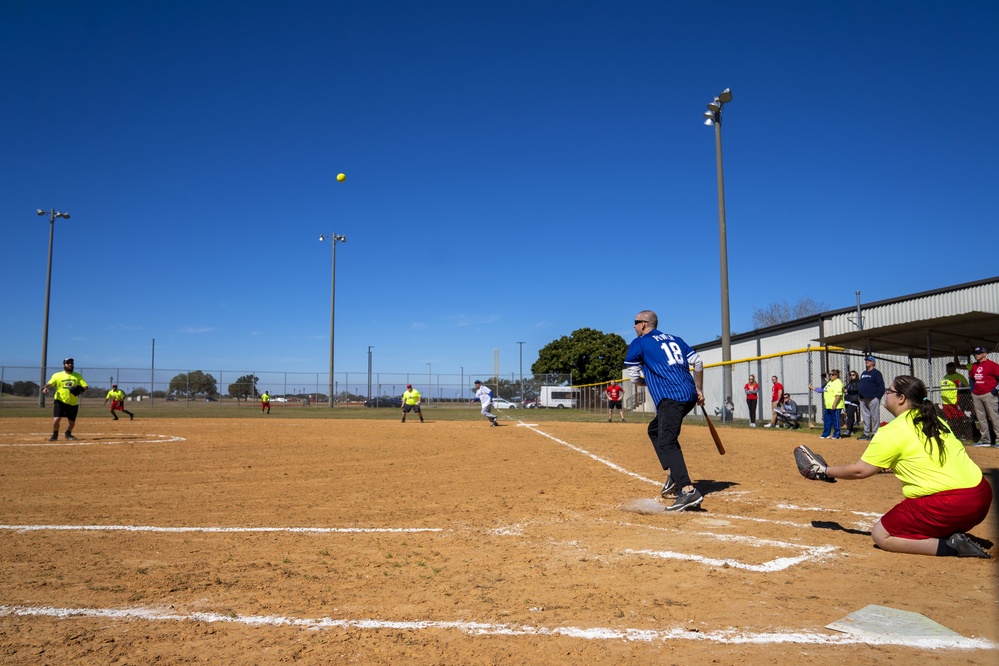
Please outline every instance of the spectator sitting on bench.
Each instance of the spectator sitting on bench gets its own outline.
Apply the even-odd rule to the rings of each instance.
[[[723,422],[729,422],[733,420],[734,416],[734,409],[735,407],[731,397],[726,397],[723,410],[722,408],[715,408],[714,411],[716,418],[720,416]]]
[[[799,429],[800,425],[799,421],[800,417],[798,407],[789,394],[785,393],[780,403],[775,411],[778,421],[778,427],[781,426],[792,429]]]

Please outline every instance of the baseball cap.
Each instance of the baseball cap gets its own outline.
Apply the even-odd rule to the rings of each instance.
[[[974,354],[987,354],[988,352],[984,347],[978,346],[973,351]]]
[[[412,389],[412,384],[407,384],[407,389]]]
[[[483,384],[482,383],[480,380],[475,380],[474,384],[479,385]]]
[[[70,357],[69,358],[65,358],[63,361],[63,364],[75,364],[74,359]]]
[[[117,388],[118,385],[116,384],[112,384],[112,388]]]
[[[866,356],[864,360],[872,363],[876,363],[876,358],[873,356]]]

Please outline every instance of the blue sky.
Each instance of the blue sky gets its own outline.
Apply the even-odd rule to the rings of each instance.
[[[633,338],[631,320],[639,309],[657,309],[662,327],[694,344],[720,335],[718,224],[714,131],[702,124],[705,105],[728,86],[734,91],[723,124],[732,330],[748,331],[754,307],[807,296],[836,308],[853,306],[857,289],[867,302],[994,276],[995,194],[999,141],[996,128],[999,4],[992,2],[601,2],[573,1],[441,2],[77,1],[9,0],[0,4],[0,69],[5,101],[0,106],[4,289],[0,320],[0,365],[37,366],[40,356],[49,224],[35,209],[70,211],[71,220],[56,220],[48,362],[73,354],[79,366],[148,367],[154,337],[157,367],[319,372],[328,368],[331,247],[316,240],[321,232],[347,235],[336,256],[336,371],[366,372],[369,345],[376,372],[488,374],[498,348],[501,374],[518,372],[521,340],[525,372],[545,344],[584,326]]]

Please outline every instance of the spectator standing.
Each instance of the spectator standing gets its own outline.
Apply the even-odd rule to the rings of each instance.
[[[63,370],[53,374],[41,391],[47,395],[50,387],[56,387],[53,409],[53,433],[48,441],[57,441],[61,419],[66,417],[68,426],[65,432],[65,439],[73,441],[78,440],[72,433],[77,419],[79,407],[79,395],[87,388],[88,384],[80,373],[75,372],[75,363],[73,358],[65,358],[63,362]]]
[[[987,358],[987,350],[982,347],[976,347],[973,352],[975,360],[971,367],[972,391],[972,399],[981,439],[974,447],[999,446],[999,442],[994,443],[990,440],[989,429],[990,422],[994,432],[999,436],[999,365]]]
[[[747,382],[744,386],[746,398],[746,402],[749,412],[749,424],[751,428],[756,428],[756,418],[759,392],[760,388],[754,375],[750,374]]]
[[[852,437],[854,432],[854,428],[859,419],[860,400],[859,397],[859,374],[855,371],[850,370],[844,389],[844,396],[846,415],[846,437]]]
[[[623,409],[623,387],[613,379],[605,390],[608,402],[608,422],[612,422],[613,418],[613,412],[616,407],[621,413],[621,422],[625,422],[625,417]]]
[[[481,414],[490,420],[490,425],[495,427],[499,425],[496,417],[492,412],[492,391],[480,381],[477,379],[474,383],[475,387],[475,398],[481,403]]]
[[[829,371],[829,381],[822,387],[824,411],[823,416],[823,431],[821,438],[841,439],[841,433],[840,420],[844,394],[844,385],[840,378],[840,372],[837,368]],[[813,386],[809,384],[809,390],[817,390]]]
[[[118,388],[117,384],[112,384],[111,390],[107,393],[104,405],[107,405],[108,401],[111,400],[111,406],[110,410],[114,420],[119,420],[117,414],[116,416],[115,411],[122,411],[130,416],[130,420],[134,420],[134,413],[124,409],[124,405],[125,393]]]
[[[778,380],[778,376],[772,376],[772,393],[771,400],[773,413],[770,422],[763,427],[772,427],[776,425],[777,417],[776,411],[782,399],[784,393],[782,384]]]
[[[860,403],[861,418],[863,426],[863,434],[857,440],[871,440],[878,430],[880,423],[880,414],[881,400],[885,393],[885,386],[883,376],[876,368],[876,359],[872,356],[866,356],[865,361],[865,371],[861,373],[858,388]]]
[[[407,412],[414,411],[419,417],[420,422],[424,424],[424,419],[422,415],[421,406],[421,393],[410,384],[407,384],[407,388],[402,395],[402,417],[401,422],[405,424]]]
[[[701,505],[703,498],[690,479],[679,440],[683,419],[695,406],[704,404],[703,387],[703,363],[699,355],[679,337],[658,331],[658,318],[655,312],[648,310],[636,314],[634,325],[637,337],[630,343],[623,366],[635,386],[647,386],[656,408],[656,415],[649,424],[647,432],[663,470],[668,474],[661,495],[665,497],[674,488],[680,489],[674,502],[666,511],[682,511]]]

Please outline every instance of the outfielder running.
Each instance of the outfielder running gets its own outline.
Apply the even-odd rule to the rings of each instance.
[[[118,388],[117,384],[112,384],[111,390],[107,393],[104,405],[107,405],[108,401],[111,400],[111,414],[114,420],[120,420],[114,411],[122,411],[130,416],[130,420],[134,420],[134,413],[124,409],[124,405],[125,393]]]
[[[480,381],[476,379],[475,383],[475,398],[481,402],[481,412],[483,416],[487,417],[490,421],[491,426],[498,426],[497,417],[492,412],[492,391]]]
[[[924,382],[912,376],[899,375],[885,392],[884,406],[895,418],[877,431],[859,460],[849,465],[827,466],[824,460],[804,447],[805,454],[797,449],[795,455],[800,472],[807,478],[817,480],[851,480],[867,478],[883,471],[892,471],[901,482],[904,499],[876,522],[870,532],[874,542],[882,550],[900,553],[988,558],[989,554],[965,533],[986,519],[994,493],[977,464],[970,459],[961,441],[953,435],[935,404],[929,399]]]

